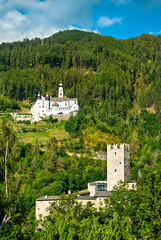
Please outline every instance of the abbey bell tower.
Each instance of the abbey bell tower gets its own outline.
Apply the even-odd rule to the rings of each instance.
[[[58,94],[58,98],[63,98],[64,95],[63,90],[63,86],[62,82],[60,82],[59,87]]]

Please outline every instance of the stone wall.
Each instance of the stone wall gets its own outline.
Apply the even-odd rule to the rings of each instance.
[[[49,215],[49,211],[48,209],[53,201],[36,201],[36,219],[38,220],[43,219],[47,216]]]
[[[43,201],[36,201],[36,220],[44,220],[49,214],[49,208],[54,201],[60,201],[58,200],[45,200],[47,201],[41,200]],[[94,205],[92,206],[94,207],[98,210],[100,206],[105,206],[104,200],[105,198],[103,197],[99,197],[101,198],[89,199],[77,199],[75,200],[79,203],[82,203],[83,206],[86,206],[88,202],[89,202]]]
[[[58,121],[64,120],[68,120],[70,118],[71,114],[60,114],[56,115],[53,115],[53,120],[54,118],[58,119]]]
[[[30,114],[22,114],[14,113],[10,113],[15,120],[17,121],[21,121],[25,120],[28,121],[26,120],[32,121],[32,115]]]
[[[96,158],[103,159],[107,159],[107,152],[99,151],[100,152],[96,152],[94,153],[95,157]]]

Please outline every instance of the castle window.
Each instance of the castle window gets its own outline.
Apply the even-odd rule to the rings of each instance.
[[[120,163],[121,165],[121,162]]]
[[[115,171],[116,172],[117,172],[116,168]]]
[[[96,183],[96,190],[99,191],[106,191],[107,189],[107,184],[105,183]]]
[[[115,156],[117,154],[115,151]]]
[[[40,210],[40,208],[37,209]]]
[[[92,182],[91,184],[90,182],[90,186],[96,186],[96,183]]]

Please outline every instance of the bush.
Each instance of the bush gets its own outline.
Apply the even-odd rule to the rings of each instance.
[[[76,136],[80,136],[82,134],[82,130],[86,127],[87,119],[85,115],[83,114],[81,110],[80,110],[74,118],[73,114],[69,119],[69,120],[65,122],[65,130],[70,134],[74,134]]]
[[[30,129],[31,132],[36,132],[38,130],[35,128]]]
[[[24,133],[29,131],[24,127],[22,127],[22,132]]]
[[[10,109],[11,111],[16,109],[20,109],[17,102],[15,102],[17,101],[13,99],[9,99],[2,96],[1,98],[0,96],[0,110],[1,110],[5,111]]]
[[[54,120],[52,115],[50,115],[47,121],[49,123],[54,123],[58,122],[58,119],[56,118],[54,118]]]

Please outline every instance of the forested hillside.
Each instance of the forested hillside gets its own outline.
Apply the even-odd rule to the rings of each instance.
[[[125,40],[120,40],[91,33],[74,30],[61,32],[42,40],[37,38],[30,40],[25,38],[22,42],[4,43],[0,45],[0,170],[0,239],[109,239],[156,239],[160,237],[159,227],[161,217],[160,213],[161,175],[160,169],[161,163],[161,42],[161,36],[145,35]],[[97,212],[89,206],[85,209],[71,204],[69,200],[59,207],[55,205],[57,212],[53,211],[51,217],[45,222],[43,231],[35,231],[35,199],[43,195],[57,195],[71,191],[76,192],[87,187],[87,182],[106,179],[106,160],[92,158],[93,154],[102,151],[106,151],[106,144],[121,143],[122,142],[130,144],[131,152],[131,179],[138,181],[138,191],[127,192],[123,189],[118,190],[110,199],[111,208]],[[58,85],[61,79],[63,83],[66,97],[77,97],[81,109],[75,117],[71,116],[68,121],[59,122],[51,117],[40,122],[31,124],[27,121],[17,123],[8,113],[12,111],[29,111],[30,106],[36,100],[39,90],[43,96],[47,91],[50,96],[57,96]],[[125,209],[127,202],[127,197],[132,204]],[[63,216],[67,220],[60,229]],[[63,211],[66,203],[68,211]],[[123,202],[118,209],[118,202]],[[152,219],[148,218],[151,213]]]
[[[161,55],[160,51],[161,45],[161,38],[150,35],[143,35],[134,39],[120,40],[91,33],[74,30],[57,33],[49,38],[43,40],[43,46],[40,39],[34,39],[30,41],[25,38],[23,42],[5,43],[0,45],[0,67],[1,73],[0,78],[1,90],[1,94],[17,100],[29,99],[34,100],[39,90],[43,95],[47,91],[52,95],[57,95],[57,87],[60,80],[63,80],[66,96],[71,97],[77,96],[81,108],[88,113],[98,112],[102,120],[110,120],[116,114],[125,117],[129,109],[133,108],[136,109],[143,107],[148,107],[154,105],[156,111],[160,111],[160,80],[161,68],[160,70]]]

